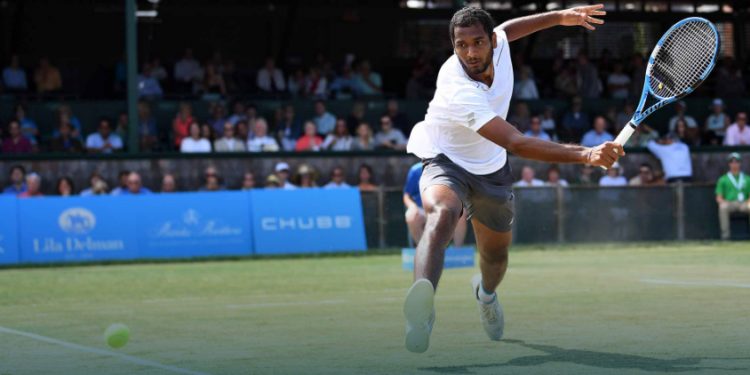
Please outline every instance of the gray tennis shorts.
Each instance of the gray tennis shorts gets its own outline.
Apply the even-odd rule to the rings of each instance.
[[[496,172],[486,175],[474,175],[456,164],[443,154],[436,155],[436,157],[422,160],[423,166],[423,172],[419,183],[422,194],[429,187],[435,185],[445,185],[454,191],[458,195],[467,211],[469,219],[474,218],[492,230],[499,232],[506,232],[511,230],[514,214],[514,198],[512,188],[513,180],[509,163]]]

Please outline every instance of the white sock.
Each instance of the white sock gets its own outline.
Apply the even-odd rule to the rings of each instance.
[[[488,294],[480,283],[478,290],[478,296],[479,300],[486,304],[490,303],[494,301],[496,297],[496,293],[494,292],[490,294]]]

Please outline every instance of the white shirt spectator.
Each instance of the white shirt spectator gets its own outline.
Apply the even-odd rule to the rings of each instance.
[[[520,80],[515,82],[513,94],[515,98],[520,99],[528,100],[529,99],[538,99],[539,95],[537,87],[533,79],[532,78],[528,78],[524,80]]]
[[[214,141],[214,150],[217,152],[237,152],[246,151],[245,142],[235,138],[227,138],[226,136],[221,138]]]
[[[726,135],[724,139],[724,145],[729,146],[750,145],[750,126],[745,125],[741,131],[738,124],[735,123],[727,128]]]
[[[548,132],[552,132],[554,133],[556,129],[556,123],[554,118],[553,117],[547,118],[542,117],[541,119],[541,123],[542,129]]]
[[[611,73],[607,79],[607,85],[616,85],[621,87],[612,91],[611,94],[612,98],[623,99],[627,98],[629,94],[628,88],[630,85],[631,80],[630,80],[629,76],[623,73]]]
[[[338,151],[349,151],[352,149],[353,137],[348,135],[341,137],[333,134],[329,134],[325,139],[321,147],[323,150]]]
[[[545,186],[545,183],[541,180],[535,178],[530,181],[530,182],[525,180],[521,180],[513,184],[514,187],[540,187]]]
[[[602,186],[626,186],[627,184],[627,180],[624,176],[620,176],[612,177],[608,175],[604,175],[599,181],[599,185]]]
[[[325,185],[324,184],[324,188],[328,189],[347,188],[351,188],[352,186],[344,182],[339,183],[341,184],[336,184],[333,180]]]
[[[205,138],[201,138],[196,140],[191,137],[183,139],[180,146],[180,151],[183,153],[206,153],[211,152],[211,145],[209,140]]]
[[[692,163],[691,161],[689,147],[683,143],[676,140],[669,144],[661,144],[651,141],[647,144],[648,149],[661,161],[666,179],[684,177],[692,177]]]
[[[112,151],[121,150],[123,146],[122,139],[115,133],[110,133],[106,140],[104,139],[98,131],[89,135],[86,139],[86,149],[102,149],[108,141],[112,147],[109,149],[100,151],[106,153],[111,153]]]
[[[279,146],[276,140],[268,135],[260,137],[252,137],[247,143],[247,150],[250,152],[274,152],[279,150]]]
[[[272,72],[264,68],[258,71],[256,79],[256,83],[259,89],[263,91],[269,92],[274,91],[283,91],[286,89],[286,85],[284,77],[282,72],[279,68],[274,68]]]
[[[544,186],[560,186],[565,187],[569,186],[569,183],[564,179],[559,179],[555,185],[555,183],[545,182],[544,181]]]

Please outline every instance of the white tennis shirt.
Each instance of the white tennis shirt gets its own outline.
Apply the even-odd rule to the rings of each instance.
[[[497,37],[497,46],[493,52],[494,79],[491,86],[474,80],[467,75],[456,55],[451,56],[440,68],[435,95],[429,106],[424,121],[416,124],[411,133],[406,151],[422,158],[432,158],[441,153],[469,172],[478,175],[490,174],[502,168],[507,160],[506,150],[478,134],[477,131],[495,117],[506,118],[513,89],[513,73],[507,37],[503,30],[495,29]]]

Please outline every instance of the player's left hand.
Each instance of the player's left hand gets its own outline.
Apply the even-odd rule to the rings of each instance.
[[[564,26],[581,26],[590,30],[595,30],[595,28],[592,24],[600,25],[605,23],[601,18],[595,18],[594,16],[605,16],[607,11],[603,10],[605,4],[595,4],[597,5],[584,6],[572,8],[560,11],[561,15],[561,19],[560,24]]]

